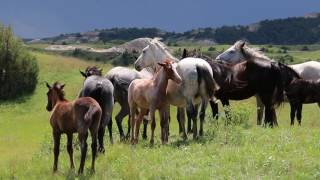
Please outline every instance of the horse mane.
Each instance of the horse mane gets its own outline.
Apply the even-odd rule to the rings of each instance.
[[[167,57],[171,59],[175,62],[178,62],[179,60],[171,54],[170,50],[162,41],[161,43],[161,38],[155,37],[157,38],[152,39],[152,41],[150,43],[155,45],[156,46],[165,53]]]
[[[270,61],[274,61],[274,60],[265,55],[260,49],[261,48],[257,48],[249,47],[245,41],[241,40],[240,40],[236,42],[234,46],[238,49],[241,50],[245,57],[249,57],[248,60],[257,59]],[[243,44],[244,42],[244,46]]]
[[[102,76],[102,70],[100,69],[96,66],[88,66],[85,71],[85,72],[88,76],[89,71],[93,72],[93,73],[89,75],[92,75]]]
[[[52,87],[57,93],[60,100],[67,100],[65,98],[65,94],[63,89],[61,89],[61,85],[62,86],[59,82],[56,81],[53,85]]]

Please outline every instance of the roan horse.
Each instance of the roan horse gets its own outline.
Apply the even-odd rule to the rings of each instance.
[[[100,71],[97,67],[93,66],[94,67],[87,67],[85,71],[85,72],[80,71],[80,72],[85,78],[83,85],[83,86],[80,92],[79,97],[91,97],[97,101],[102,109],[102,115],[99,128],[98,134],[99,146],[98,151],[103,153],[105,150],[104,145],[104,141],[105,127],[108,126],[108,127],[110,142],[113,143],[112,130],[112,114],[114,101],[114,97],[113,94],[114,88],[112,84],[108,79],[101,76],[101,68]]]
[[[83,173],[85,161],[87,150],[87,143],[88,131],[89,129],[92,139],[92,169],[94,172],[95,165],[95,161],[97,150],[97,137],[102,111],[98,103],[94,99],[89,97],[85,97],[79,98],[71,102],[65,99],[63,90],[64,86],[56,82],[51,86],[47,82],[46,84],[49,90],[47,93],[48,102],[46,108],[49,111],[53,111],[50,118],[50,123],[52,127],[53,132],[54,146],[54,159],[53,172],[57,171],[58,160],[61,134],[67,134],[67,148],[69,155],[71,168],[74,168],[72,143],[73,137],[73,133],[78,133],[79,140],[81,149],[81,157],[80,166],[78,172],[79,174]]]
[[[291,121],[291,125],[294,125],[294,121],[296,115],[299,125],[301,125],[302,113],[302,108],[303,104],[316,103],[320,106],[320,82],[311,80],[298,79],[298,80],[293,81],[285,90],[287,96],[290,104],[291,110],[290,115]]]
[[[155,111],[159,110],[161,129],[161,140],[163,144],[168,142],[168,130],[169,110],[169,106],[168,102],[166,98],[166,91],[169,79],[170,79],[179,84],[182,81],[171,61],[166,61],[163,63],[158,63],[162,68],[154,75],[152,79],[139,79],[133,80],[128,89],[128,100],[130,108],[130,120],[132,128],[131,132],[131,142],[134,144],[138,142],[140,124],[144,116],[149,110],[149,114],[151,118],[151,136],[150,143],[154,145],[154,131],[156,126],[155,117]],[[135,116],[136,109],[140,107],[140,112],[137,119]]]
[[[178,113],[177,118],[179,122],[179,132],[182,133],[184,139],[187,138],[185,130],[185,125],[184,123],[185,119],[184,115],[185,111],[184,108],[187,107],[187,112],[193,121],[193,137],[195,140],[198,136],[197,127],[197,113],[198,115],[197,107],[201,100],[206,101],[211,98],[212,98],[214,93],[219,87],[215,81],[212,74],[212,70],[209,64],[205,60],[197,58],[186,58],[180,61],[171,54],[166,46],[156,38],[154,38],[147,47],[145,47],[135,63],[135,68],[138,70],[148,67],[156,68],[159,65],[156,63],[162,62],[166,59],[171,59],[178,63],[175,64],[178,73],[182,79],[182,83],[179,85],[169,79],[167,90],[167,99],[170,104],[178,107]],[[204,116],[203,119],[200,119],[200,129],[199,134],[202,135],[203,133],[203,128]]]
[[[123,140],[125,137],[122,126],[122,122],[124,117],[128,115],[129,115],[128,122],[128,128],[126,137],[129,138],[130,134],[130,117],[129,113],[130,111],[128,103],[128,88],[130,84],[134,79],[149,78],[151,79],[153,74],[154,74],[154,70],[150,68],[146,68],[140,71],[136,71],[136,70],[125,67],[114,67],[104,76],[111,81],[114,87],[114,98],[115,102],[118,102],[121,108],[120,109],[119,113],[115,116],[116,122],[118,126],[120,135],[120,139]],[[144,140],[145,139],[147,138],[147,127],[148,121],[145,117],[144,123],[144,127],[142,136]]]

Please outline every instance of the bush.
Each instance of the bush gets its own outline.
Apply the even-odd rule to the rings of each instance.
[[[118,56],[112,60],[112,65],[117,66],[128,66],[134,63],[136,59],[136,56],[140,55],[138,54],[130,53],[126,51],[124,53]]]
[[[35,57],[29,54],[23,46],[22,41],[14,36],[11,28],[0,25],[0,85],[0,99],[10,99],[15,98],[21,95],[33,92],[36,86],[37,82],[37,78],[39,70],[37,62]]]
[[[308,46],[303,46],[301,49],[301,51],[309,51],[310,49],[309,50]]]
[[[211,47],[208,48],[208,51],[216,51],[216,48],[211,46]]]

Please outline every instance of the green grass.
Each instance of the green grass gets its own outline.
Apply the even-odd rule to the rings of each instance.
[[[250,114],[247,126],[224,127],[222,118],[217,124],[208,116],[204,127],[205,135],[197,141],[192,140],[192,136],[185,142],[181,141],[177,133],[178,129],[175,116],[175,108],[171,108],[172,120],[170,126],[169,145],[160,145],[159,128],[159,121],[157,125],[155,146],[149,147],[149,141],[140,140],[138,145],[132,146],[127,143],[120,143],[115,121],[113,128],[115,144],[110,145],[106,136],[106,154],[98,157],[96,164],[96,174],[89,173],[91,154],[90,147],[86,164],[85,174],[80,178],[105,179],[221,179],[320,179],[320,123],[319,118],[320,112],[317,105],[304,105],[302,127],[289,127],[289,114],[288,103],[278,109],[279,127],[272,129],[255,126],[255,101],[253,98],[243,101],[231,102],[233,112]],[[87,62],[77,59],[39,53],[35,53],[39,62],[40,70],[38,87],[33,95],[9,102],[0,102],[0,179],[73,179],[77,177],[76,172],[69,169],[68,157],[65,145],[66,137],[62,141],[59,165],[59,171],[55,174],[51,173],[53,160],[51,129],[49,122],[49,113],[45,110],[46,102],[46,89],[44,81],[53,82],[57,80],[66,83],[66,94],[68,99],[75,99],[82,84],[83,79],[79,73],[79,69],[83,69],[88,65],[92,65],[93,62]],[[300,59],[316,57],[318,52],[291,52],[296,58]],[[75,148],[75,159],[76,167],[79,167],[79,149]],[[111,66],[99,64],[106,72]],[[117,105],[114,116],[119,109]],[[123,124],[127,124],[125,119]]]

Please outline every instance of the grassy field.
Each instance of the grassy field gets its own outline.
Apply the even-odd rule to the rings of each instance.
[[[95,174],[89,173],[91,154],[90,147],[86,165],[85,174],[79,178],[74,171],[69,169],[69,163],[64,138],[62,142],[58,173],[52,174],[52,165],[53,161],[51,129],[49,122],[49,113],[45,110],[46,100],[46,89],[44,81],[53,82],[57,80],[66,84],[65,90],[68,100],[76,97],[81,86],[83,79],[78,71],[94,63],[72,58],[38,53],[34,53],[38,60],[40,68],[39,83],[37,89],[33,95],[9,102],[0,102],[0,179],[73,179],[77,178],[108,179],[237,179],[320,179],[320,133],[319,108],[315,105],[304,105],[302,127],[290,127],[288,104],[285,104],[277,110],[280,127],[272,129],[255,126],[255,100],[251,99],[239,102],[231,102],[234,117],[244,120],[240,125],[225,127],[222,118],[217,122],[208,115],[205,126],[205,135],[197,141],[192,140],[191,135],[185,143],[179,138],[177,125],[174,117],[170,126],[169,145],[160,145],[159,129],[159,122],[157,122],[157,134],[155,146],[149,147],[149,141],[140,140],[139,144],[135,146],[125,143],[120,143],[115,121],[113,129],[115,139],[115,145],[110,145],[106,137],[106,154],[98,156]],[[302,52],[298,51],[290,51],[297,61],[301,61],[320,57],[319,51]],[[79,148],[75,149],[75,158],[76,168],[79,164]],[[107,72],[109,65],[99,64]],[[172,118],[175,114],[175,108],[171,108]],[[118,110],[118,106],[116,106],[114,115]]]

